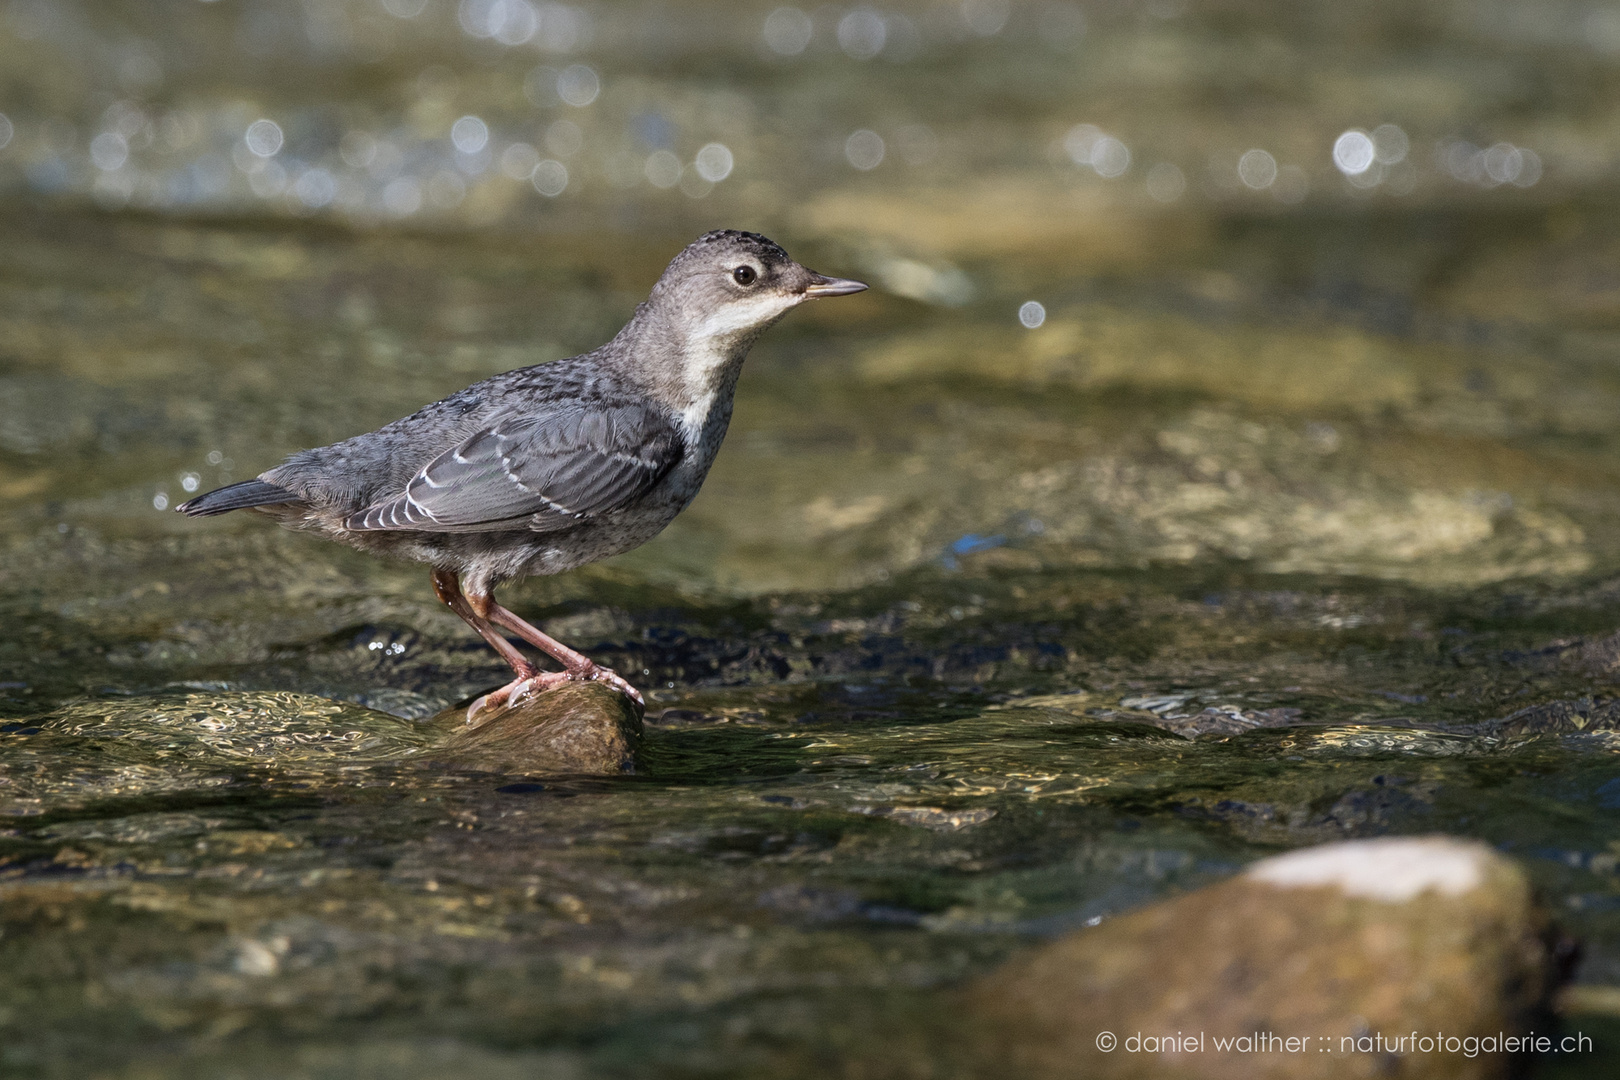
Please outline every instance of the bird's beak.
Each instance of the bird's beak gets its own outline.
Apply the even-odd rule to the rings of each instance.
[[[805,297],[814,298],[846,295],[864,291],[869,287],[864,283],[849,279],[830,278],[811,272],[810,284],[804,290]]]

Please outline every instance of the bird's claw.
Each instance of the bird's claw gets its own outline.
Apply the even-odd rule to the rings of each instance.
[[[515,706],[528,697],[560,685],[569,679],[564,673],[539,673],[532,676],[518,679],[505,686],[481,696],[470,705],[467,712],[467,724],[476,724],[482,715]]]
[[[645,709],[645,701],[639,690],[611,669],[593,663],[588,666],[562,672],[545,672],[522,678],[478,698],[468,708],[466,721],[469,725],[478,723],[485,714],[516,706],[528,697],[553,689],[570,681],[601,681],[628,698],[640,709]]]
[[[583,668],[578,671],[568,673],[573,677],[579,679],[604,682],[627,697],[638,706],[645,707],[645,701],[639,690],[613,670],[593,663],[587,668]]]

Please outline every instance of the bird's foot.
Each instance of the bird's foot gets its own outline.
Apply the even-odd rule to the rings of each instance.
[[[515,706],[528,697],[571,681],[567,673],[540,672],[531,676],[517,679],[505,686],[481,696],[470,705],[467,712],[467,724],[476,724],[484,714]]]
[[[618,691],[631,700],[639,708],[644,709],[645,701],[640,691],[621,676],[611,669],[587,661],[586,665],[565,672],[568,678],[581,681],[601,681]]]
[[[640,691],[614,671],[588,661],[587,665],[561,672],[540,672],[527,677],[517,679],[505,686],[481,696],[470,705],[467,712],[467,724],[476,724],[488,714],[517,705],[528,697],[553,689],[571,681],[601,681],[632,700],[639,709],[644,709],[645,701]]]

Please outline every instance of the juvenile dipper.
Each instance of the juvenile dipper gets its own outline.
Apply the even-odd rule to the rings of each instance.
[[[643,705],[642,695],[619,675],[555,640],[494,601],[493,590],[507,579],[559,573],[635,548],[659,533],[697,494],[727,430],[741,364],[759,334],[804,300],[862,292],[864,283],[821,276],[794,262],[777,244],[758,234],[725,230],[706,233],[675,257],[629,322],[610,342],[584,355],[496,375],[370,433],[295,454],[257,478],[208,492],[176,508],[201,517],[248,507],[365,551],[428,563],[435,592],[516,670],[515,681],[474,701],[467,717],[572,680],[602,680]],[[562,672],[541,672],[503,636],[504,627],[561,663]]]

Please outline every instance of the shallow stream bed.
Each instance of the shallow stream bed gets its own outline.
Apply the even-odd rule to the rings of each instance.
[[[879,48],[818,8],[802,54],[770,11],[573,9],[592,35],[505,44],[456,21],[470,5],[346,4],[342,34],[298,5],[263,5],[271,21],[212,5],[8,5],[0,35],[0,314],[0,1070],[21,1077],[951,1076],[950,1040],[933,1038],[942,993],[1038,940],[1227,876],[1263,855],[1335,838],[1434,832],[1481,838],[1521,861],[1585,951],[1580,981],[1620,986],[1620,314],[1608,22],[1527,37],[1514,5],[1458,5],[1430,24],[1369,4],[1341,22],[1286,20],[1266,6],[1070,8],[986,4],[888,11]],[[761,228],[818,271],[871,278],[871,294],[794,312],[748,360],[727,445],[698,502],[653,544],[568,577],[508,587],[507,604],[650,689],[644,770],[633,777],[573,780],[450,771],[427,764],[425,719],[505,680],[496,658],[434,597],[420,568],[386,565],[242,515],[196,522],[168,510],[189,492],[252,476],[291,451],[367,430],[493,372],[582,352],[611,336],[681,244],[719,224]],[[1341,130],[1401,123],[1411,156],[1352,182],[1330,155]],[[1620,1069],[1620,1020],[1579,1014],[1597,1058],[1537,1063],[1543,1078]],[[497,166],[514,143],[569,161],[570,186],[554,197]],[[255,117],[278,116],[286,147],[257,162],[235,146]],[[1537,173],[1493,182],[1483,155],[1494,145],[1534,148]],[[450,147],[452,121],[477,112],[492,160]],[[1125,172],[1080,143],[1107,133],[1131,151]],[[719,182],[693,171],[714,141],[735,158]],[[354,131],[399,153],[392,174],[368,164]],[[862,169],[858,131],[886,139],[885,161]]]

